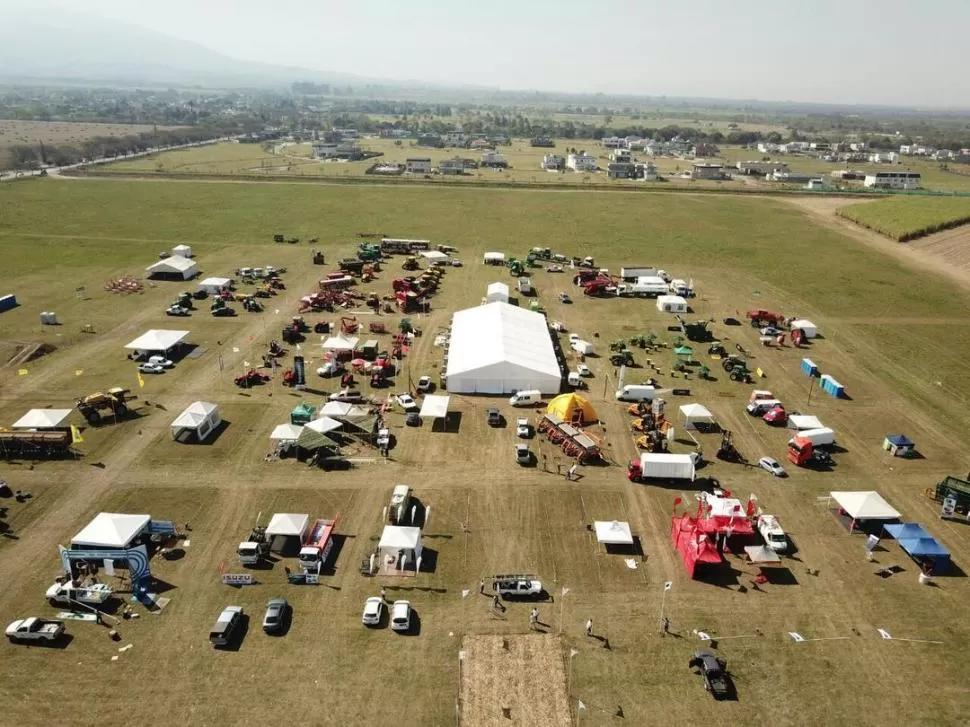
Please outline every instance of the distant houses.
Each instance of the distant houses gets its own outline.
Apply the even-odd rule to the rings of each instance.
[[[595,172],[598,166],[596,157],[583,152],[579,153],[571,153],[567,155],[566,164],[567,168],[577,172]]]
[[[555,141],[548,137],[542,136],[538,136],[530,140],[530,146],[534,147],[547,148],[555,148]]]
[[[554,155],[544,155],[541,164],[542,169],[553,171],[554,170],[562,170],[566,168],[566,159],[564,156],[552,154]]]
[[[405,171],[414,174],[429,174],[432,170],[432,165],[430,157],[408,157],[405,162]]]

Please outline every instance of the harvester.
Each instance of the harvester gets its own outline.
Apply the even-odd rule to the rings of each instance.
[[[130,390],[119,387],[114,387],[104,392],[97,392],[76,400],[76,407],[90,426],[98,426],[103,420],[102,411],[109,411],[115,420],[125,417],[129,410],[128,403],[138,397],[130,394]]]
[[[683,333],[689,341],[700,342],[706,342],[712,339],[712,334],[708,329],[710,322],[709,320],[685,321],[679,314],[675,317],[680,322]]]

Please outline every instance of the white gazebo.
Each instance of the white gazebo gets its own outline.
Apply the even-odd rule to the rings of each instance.
[[[634,541],[629,523],[620,521],[594,521],[594,528],[598,542],[605,545],[621,545],[632,546]]]
[[[424,397],[419,415],[421,418],[440,419],[446,420],[450,401],[450,396],[440,395],[431,395],[429,394]]]
[[[196,262],[186,257],[174,255],[161,260],[146,268],[146,273],[149,278],[154,278],[174,280],[189,280],[198,275],[199,271]]]
[[[683,297],[670,295],[659,295],[656,300],[657,311],[675,313],[684,313],[688,312],[688,303]]]
[[[228,288],[232,284],[232,279],[224,277],[209,277],[199,282],[199,288],[210,295],[218,295],[224,288]]]
[[[328,337],[321,346],[326,351],[344,351],[356,349],[360,339],[357,337],[348,337],[346,338],[341,335]]]
[[[390,525],[385,525],[378,545],[379,563],[381,570],[417,570],[417,560],[422,556],[421,528]]]
[[[714,427],[717,423],[713,414],[704,405],[697,403],[689,403],[679,407],[680,412],[684,419],[684,424],[686,429],[697,429],[698,424],[706,425],[708,427]]]
[[[325,434],[329,432],[341,429],[344,424],[328,416],[323,416],[310,422],[304,426],[321,434]]]
[[[67,429],[66,421],[73,410],[69,409],[31,409],[11,426],[12,429],[27,430],[38,430]]]
[[[430,261],[435,263],[448,261],[451,257],[447,254],[437,250],[420,251],[420,256]]]
[[[500,252],[496,252],[485,252],[483,256],[483,261],[485,264],[504,265],[506,261],[506,257],[504,253]]]
[[[283,551],[298,551],[302,544],[308,528],[309,520],[309,514],[283,513],[276,513],[272,517],[265,531],[266,538],[270,545],[270,549],[278,552]],[[279,545],[275,542],[277,538],[283,539]]]
[[[172,349],[181,344],[188,335],[190,331],[178,330],[152,329],[125,345],[126,349],[133,350],[137,353],[144,354],[153,353],[168,354]]]
[[[186,441],[181,438],[188,434],[187,440],[191,441],[193,436],[198,443],[204,442],[218,428],[222,421],[217,404],[209,402],[197,401],[188,406],[170,425],[172,439],[178,441]]]
[[[296,425],[287,423],[278,425],[274,428],[270,436],[270,440],[285,442],[297,442],[303,429],[303,425]]]
[[[485,302],[490,303],[499,302],[508,303],[509,299],[509,287],[507,284],[500,282],[492,282],[487,287]]]
[[[72,548],[110,548],[121,549],[128,548],[137,537],[147,531],[151,519],[149,515],[143,514],[125,514],[101,512],[86,526],[72,538],[71,544]]]
[[[180,244],[173,247],[171,251],[172,255],[187,258],[193,257],[192,248],[188,245],[184,244]]]
[[[900,518],[901,514],[886,501],[877,491],[832,491],[830,496],[844,513],[854,520],[891,520]]]

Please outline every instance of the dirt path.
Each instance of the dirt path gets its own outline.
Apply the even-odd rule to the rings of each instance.
[[[894,257],[902,263],[949,279],[965,289],[970,289],[970,228],[960,228],[931,235],[911,243],[899,243],[837,216],[835,212],[839,207],[858,201],[857,199],[837,197],[780,197],[779,199],[800,209],[815,222],[890,256]]]

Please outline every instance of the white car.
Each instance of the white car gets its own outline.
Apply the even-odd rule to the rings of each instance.
[[[570,333],[568,337],[568,339],[571,346],[581,340],[581,338],[578,334],[574,333]]]
[[[516,420],[516,433],[518,437],[525,438],[530,438],[532,433],[531,426],[527,418],[520,418]]]
[[[395,399],[398,404],[404,411],[408,412],[417,410],[419,407],[411,395],[407,393],[396,394]]]
[[[383,616],[384,608],[384,603],[381,597],[370,597],[366,599],[362,616],[362,624],[369,626],[379,625]]]
[[[391,607],[391,627],[393,631],[403,632],[410,631],[412,611],[410,602],[406,600],[398,600],[393,603]]]
[[[763,457],[758,460],[758,465],[776,477],[786,477],[787,474],[783,467],[774,459],[770,457]]]
[[[592,372],[586,364],[578,364],[576,368],[577,373],[582,377],[592,377]]]
[[[154,363],[150,363],[146,362],[139,365],[137,370],[142,373],[157,374],[164,373],[164,368],[160,365]]]
[[[788,548],[788,539],[776,516],[768,514],[764,514],[757,517],[757,527],[768,548],[776,552],[785,552]]]
[[[417,384],[417,391],[422,393],[426,393],[430,391],[432,387],[432,380],[430,376],[422,376],[419,380]]]
[[[163,367],[164,368],[170,368],[174,366],[174,363],[162,356],[154,355],[156,356],[152,356],[148,359],[148,363],[155,364]]]

